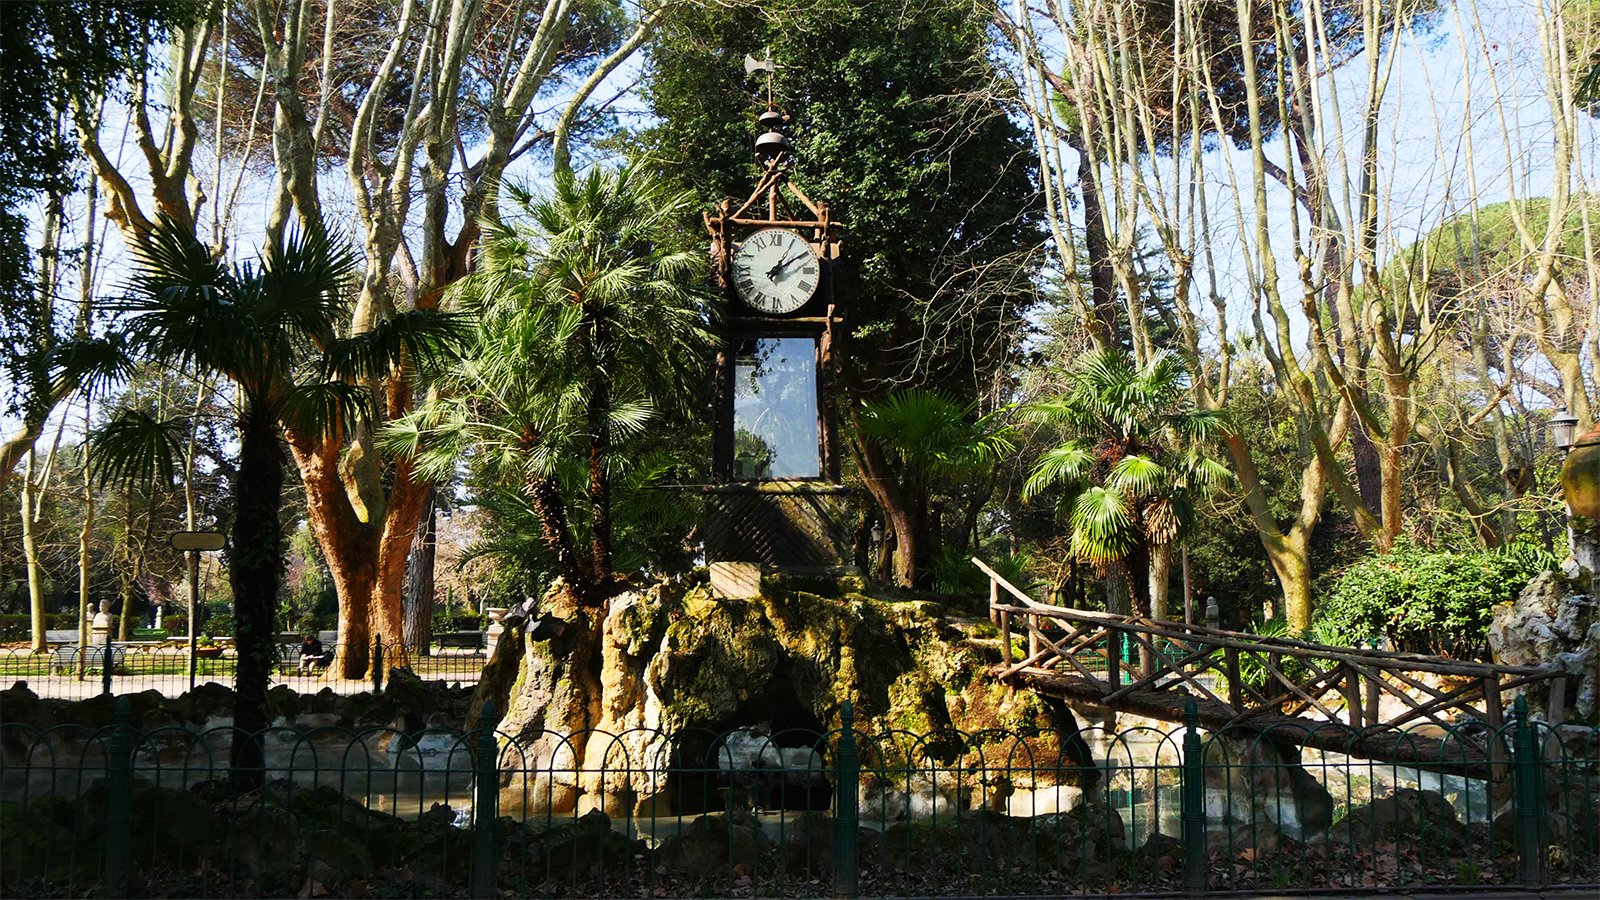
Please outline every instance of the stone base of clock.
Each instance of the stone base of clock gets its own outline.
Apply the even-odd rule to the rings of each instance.
[[[706,558],[710,563],[729,562],[755,563],[779,571],[802,573],[840,569],[852,565],[852,528],[857,514],[851,491],[837,484],[809,481],[772,481],[728,484],[707,489]]]

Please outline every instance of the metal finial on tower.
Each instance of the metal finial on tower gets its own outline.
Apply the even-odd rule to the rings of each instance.
[[[777,66],[768,49],[766,59],[757,59],[748,53],[743,61],[747,75],[760,71],[766,73],[767,89],[767,109],[758,116],[758,123],[763,130],[755,142],[755,155],[764,168],[769,168],[793,149],[789,140],[781,130],[788,118],[775,105],[773,94],[773,76]]]

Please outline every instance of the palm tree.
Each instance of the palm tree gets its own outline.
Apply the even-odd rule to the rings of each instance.
[[[1206,443],[1229,427],[1224,412],[1198,409],[1186,399],[1187,374],[1180,357],[1162,352],[1140,367],[1120,348],[1088,352],[1075,369],[1071,389],[1057,398],[1035,404],[1030,411],[1036,420],[1059,427],[1069,439],[1041,455],[1024,487],[1025,500],[1052,488],[1060,488],[1059,504],[1065,512],[1074,555],[1108,574],[1108,601],[1114,610],[1127,601],[1139,616],[1165,615],[1165,584],[1151,585],[1152,553],[1165,555],[1192,528],[1195,501],[1215,491],[1232,477],[1224,466],[1206,453]],[[1126,578],[1127,594],[1122,596],[1118,583]]]
[[[934,550],[928,503],[933,480],[943,477],[963,477],[992,466],[1015,449],[1014,430],[1003,421],[1004,410],[977,416],[976,403],[962,404],[936,391],[912,388],[861,404],[854,417],[856,439],[872,441],[884,454],[857,453],[872,468],[880,457],[888,462],[888,471],[867,471],[869,488],[884,512],[895,538],[894,573],[898,585],[911,589],[926,581]]]
[[[408,313],[360,335],[340,336],[336,327],[348,316],[346,289],[354,269],[353,255],[339,242],[320,230],[291,236],[265,250],[257,262],[232,265],[217,259],[181,225],[163,220],[137,250],[138,266],[125,298],[115,305],[126,340],[146,361],[198,380],[224,379],[234,384],[239,457],[233,484],[234,512],[227,558],[234,597],[238,660],[232,768],[237,779],[259,780],[262,757],[259,732],[267,726],[265,700],[274,653],[273,628],[283,567],[284,539],[279,517],[286,464],[280,444],[283,433],[321,433],[366,415],[371,400],[357,384],[395,364],[402,356],[427,361],[446,353],[460,326],[451,318],[434,313]],[[90,452],[103,481],[170,477],[183,423],[134,412],[111,420],[91,438]]]
[[[543,540],[557,573],[586,601],[603,599],[612,573],[614,446],[666,412],[692,414],[711,344],[703,252],[683,247],[676,238],[697,204],[692,194],[671,189],[637,162],[615,171],[596,169],[583,176],[558,171],[552,193],[539,197],[518,186],[504,188],[514,211],[499,222],[488,223],[479,273],[459,283],[455,298],[478,322],[472,349],[441,386],[438,398],[385,430],[384,447],[414,459],[422,476],[440,480],[454,473],[463,458],[478,462],[491,478],[525,494],[540,523]],[[587,489],[581,503],[569,502],[564,470],[577,460]],[[588,551],[580,549],[569,514],[587,508]]]

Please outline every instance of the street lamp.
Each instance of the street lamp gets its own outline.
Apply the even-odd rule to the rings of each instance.
[[[1556,414],[1549,419],[1548,426],[1552,443],[1561,453],[1565,454],[1573,447],[1575,430],[1578,420],[1563,405]]]

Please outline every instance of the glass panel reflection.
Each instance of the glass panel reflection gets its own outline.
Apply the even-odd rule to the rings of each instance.
[[[820,477],[815,342],[812,338],[763,338],[740,340],[734,368],[734,478],[741,480],[811,478]]]

